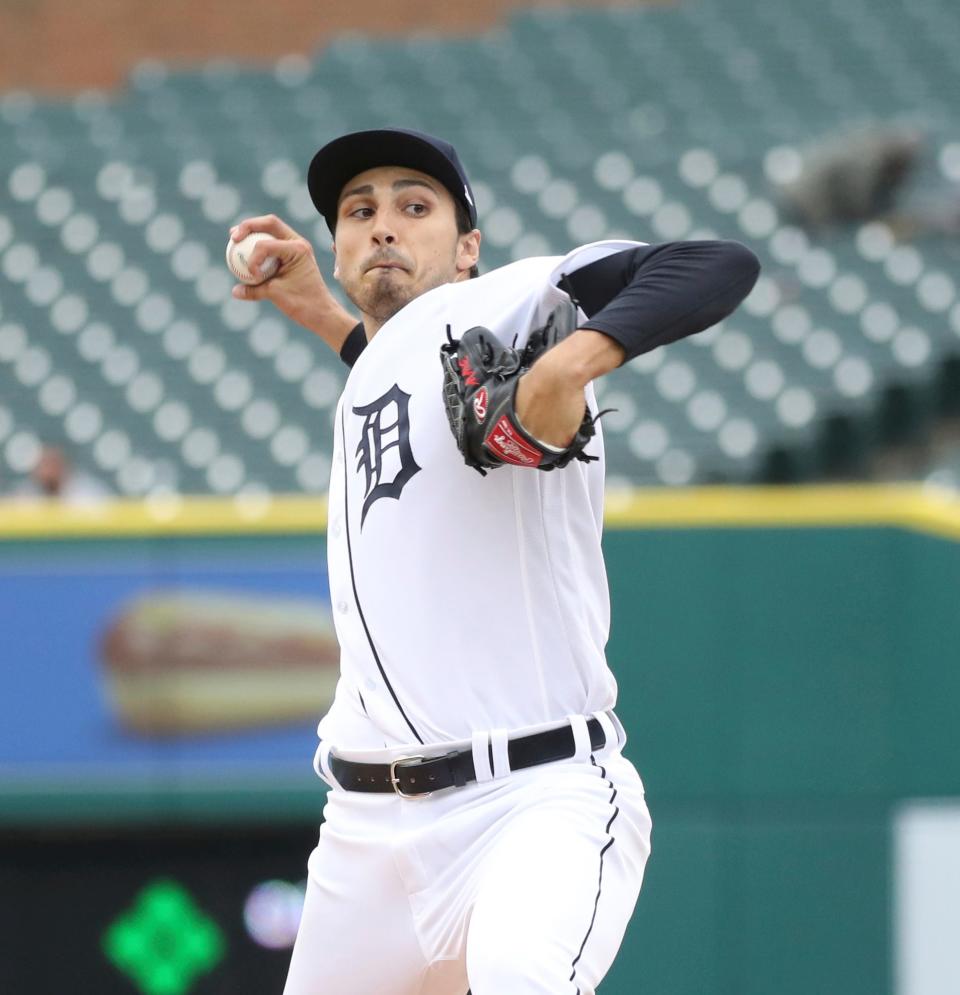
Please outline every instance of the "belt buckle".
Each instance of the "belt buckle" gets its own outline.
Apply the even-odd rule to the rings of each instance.
[[[412,794],[408,794],[401,790],[397,773],[397,767],[412,765],[425,760],[424,755],[399,758],[391,762],[389,766],[390,782],[395,793],[400,797],[412,800],[419,800],[430,796],[433,792],[429,791]]]

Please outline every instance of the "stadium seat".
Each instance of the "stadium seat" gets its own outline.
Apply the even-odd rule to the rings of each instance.
[[[226,230],[243,215],[275,212],[314,240],[324,271],[331,271],[330,237],[303,189],[306,167],[315,148],[343,131],[392,123],[443,134],[456,144],[473,177],[484,238],[482,269],[604,238],[650,241],[713,237],[740,239],[759,252],[765,273],[744,306],[722,326],[609,374],[600,385],[610,476],[620,484],[676,484],[758,479],[788,451],[800,474],[842,470],[842,448],[874,444],[944,400],[943,377],[960,352],[960,241],[932,234],[905,241],[876,220],[820,233],[802,229],[785,213],[775,191],[797,169],[809,141],[849,122],[921,118],[930,152],[915,180],[914,197],[960,181],[954,102],[960,13],[944,0],[897,0],[884,4],[815,0],[801,9],[788,0],[700,0],[673,6],[524,11],[485,35],[451,38],[425,33],[395,40],[342,35],[314,57],[290,56],[263,70],[221,60],[189,70],[147,60],[116,95],[92,90],[58,102],[21,92],[0,95],[0,469],[5,486],[17,486],[42,440],[61,443],[79,465],[120,493],[324,491],[329,470],[331,418],[346,371],[318,340],[264,307],[235,303],[222,259]]]

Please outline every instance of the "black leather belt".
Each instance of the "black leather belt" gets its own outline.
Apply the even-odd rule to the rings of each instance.
[[[445,788],[464,785],[477,779],[472,750],[462,750],[428,758],[420,756],[403,757],[389,764],[376,764],[347,761],[330,752],[329,767],[337,782],[346,790],[363,792],[394,793],[406,797],[426,795]],[[508,740],[507,749],[510,770],[514,771],[573,757],[577,753],[572,727],[567,725],[562,727]],[[587,724],[592,751],[598,751],[606,745],[606,736],[597,718],[589,718]]]

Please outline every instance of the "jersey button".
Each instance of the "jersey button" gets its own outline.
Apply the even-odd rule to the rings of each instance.
[[[330,534],[335,538],[339,538],[341,534],[342,530],[341,522],[339,518],[333,520],[330,527]]]
[[[341,614],[347,614],[349,610],[349,604],[344,600],[340,600],[337,604],[337,611]]]

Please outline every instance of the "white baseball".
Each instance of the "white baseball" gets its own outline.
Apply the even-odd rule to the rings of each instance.
[[[276,257],[266,257],[260,267],[261,277],[257,278],[251,272],[249,268],[249,259],[257,243],[262,240],[273,238],[268,233],[260,232],[252,232],[238,242],[228,241],[226,252],[226,262],[229,269],[240,282],[250,285],[256,285],[266,281],[276,273],[279,263]]]

